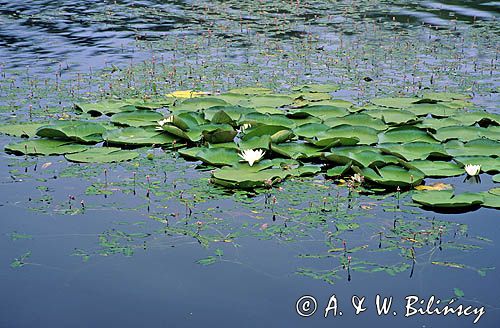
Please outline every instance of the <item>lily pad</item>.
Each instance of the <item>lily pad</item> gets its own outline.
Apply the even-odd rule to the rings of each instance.
[[[136,106],[129,103],[130,102],[116,101],[105,101],[97,103],[75,103],[75,107],[76,109],[94,116],[106,115],[110,115],[122,112],[134,111],[138,109]]]
[[[440,144],[435,143],[417,142],[410,142],[412,143],[398,144],[380,144],[378,147],[384,152],[393,155],[398,156],[408,161],[411,161],[419,159],[422,160],[426,159],[430,157],[436,157],[445,158],[449,156],[444,146]]]
[[[442,103],[436,103],[432,104],[426,103],[416,104],[406,108],[406,110],[411,112],[418,116],[426,116],[430,114],[434,117],[446,117],[451,116],[457,113],[457,108],[451,108]]]
[[[288,128],[295,128],[295,122],[291,119],[282,114],[264,114],[255,112],[244,115],[240,120],[240,123],[246,123],[254,125],[262,124],[284,126]]]
[[[434,135],[435,138],[443,142],[450,140],[455,139],[466,142],[476,139],[485,138],[498,141],[500,140],[500,132],[491,131],[486,128],[471,126],[450,126],[438,129]]]
[[[305,124],[298,127],[293,130],[294,134],[300,137],[312,138],[316,136],[319,133],[327,130],[331,128],[330,127],[324,124],[318,123],[307,123],[309,124]]]
[[[163,114],[154,111],[148,110],[138,110],[136,111],[128,112],[124,112],[115,114],[111,117],[110,121],[115,124],[136,127],[154,126],[158,125],[159,120],[163,119]]]
[[[83,151],[89,148],[87,146],[73,143],[66,141],[47,139],[35,139],[37,140],[32,140],[15,143],[5,146],[5,150],[16,154],[35,155],[61,155],[69,153],[75,153]]]
[[[417,160],[408,163],[424,173],[428,177],[449,177],[462,175],[465,172],[463,168],[455,163],[442,161]]]
[[[324,120],[334,117],[340,117],[348,115],[349,113],[347,109],[340,107],[324,105],[314,105],[310,106],[307,106],[295,111],[290,112],[289,115],[291,117],[303,117],[309,115],[314,116],[320,118]]]
[[[370,100],[371,103],[378,106],[394,108],[404,108],[412,106],[412,105],[420,99],[416,98],[409,98],[399,97],[401,98],[395,97],[389,97],[387,98],[377,98]]]
[[[182,155],[186,155],[189,157],[195,158],[207,164],[215,166],[236,165],[241,159],[238,153],[235,149],[223,148],[209,148],[202,147],[198,148],[193,148],[188,151],[180,149],[179,152]]]
[[[408,168],[396,165],[388,165],[381,168],[374,168],[366,167],[361,169],[353,167],[356,172],[364,176],[367,181],[384,186],[391,187],[409,187],[419,185],[425,177],[424,173],[417,169],[413,168]]]
[[[466,95],[457,93],[445,92],[429,92],[423,94],[423,98],[439,101],[443,101],[447,102],[453,100],[464,100],[469,99],[472,97],[470,95]]]
[[[466,192],[459,194],[455,194],[453,190],[431,190],[427,191],[416,192],[412,197],[413,201],[422,205],[434,208],[443,208],[460,209],[474,207],[480,205],[484,202],[484,198],[480,193]]]
[[[176,138],[171,135],[163,133],[158,131],[153,128],[147,128],[149,129],[134,127],[129,127],[127,128],[110,130],[105,132],[103,135],[103,138],[107,143],[117,145],[131,145],[135,146],[158,145],[170,145],[173,141],[177,141],[181,139]]]
[[[281,95],[265,94],[267,95],[256,95],[249,98],[248,101],[240,103],[240,105],[248,107],[260,107],[265,106],[277,108],[292,104],[295,101],[292,97]]]
[[[323,148],[313,146],[309,144],[304,143],[288,142],[290,143],[271,144],[271,150],[274,152],[286,157],[294,159],[311,158],[316,158],[321,156]]]
[[[138,152],[127,150],[121,150],[120,148],[112,147],[101,147],[97,148],[90,148],[81,152],[69,154],[65,154],[65,158],[70,161],[84,163],[105,163],[118,162],[130,160],[135,158],[139,156]]]
[[[73,140],[86,143],[96,143],[102,141],[102,135],[107,129],[100,123],[84,121],[67,121],[61,120],[59,121],[55,121],[41,127],[37,130],[36,134],[41,137],[64,139]]]
[[[438,143],[435,139],[424,130],[411,126],[404,126],[391,129],[382,133],[378,134],[378,138],[380,143],[402,143],[415,142]]]
[[[486,139],[476,139],[470,141],[466,143],[456,140],[451,140],[444,144],[447,152],[451,155],[455,157],[468,156],[493,156],[498,157],[499,153],[500,146],[500,142],[492,140]]]
[[[345,124],[353,126],[360,126],[369,127],[379,131],[386,130],[388,127],[382,120],[363,113],[356,113],[340,117],[330,118],[326,119],[323,123],[328,126],[333,127]]]
[[[264,149],[268,150],[271,142],[271,136],[267,135],[264,135],[260,136],[256,136],[248,139],[242,140],[239,141],[238,145],[239,149],[243,150],[250,149]]]
[[[386,109],[374,109],[363,112],[373,117],[378,118],[382,120],[387,124],[392,125],[401,125],[406,124],[408,125],[418,123],[419,119],[415,114],[411,112],[406,110]]]
[[[46,123],[28,123],[14,124],[10,124],[0,125],[0,133],[12,136],[21,137],[32,137],[36,136],[36,132],[39,127],[49,124],[45,122]]]
[[[336,150],[336,148],[334,152],[325,154],[325,158],[335,163],[345,165],[349,163],[361,167],[380,167],[389,164],[400,163],[397,157],[388,155],[384,155],[375,149],[376,150],[350,151],[346,151],[347,147],[343,148],[345,149]]]
[[[318,133],[315,138],[308,138],[307,140],[320,147],[337,146],[349,146],[357,144],[368,145],[376,144],[378,141],[377,130],[367,127],[356,127],[348,125],[341,125]]]

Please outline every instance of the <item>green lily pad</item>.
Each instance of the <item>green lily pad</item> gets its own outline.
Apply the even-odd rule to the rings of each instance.
[[[436,118],[424,118],[421,122],[416,124],[415,126],[419,128],[424,128],[435,132],[436,131],[441,128],[451,126],[463,125],[464,124],[460,121],[454,118],[449,117],[447,118],[440,119]]]
[[[172,142],[180,140],[171,135],[163,133],[152,128],[127,127],[122,129],[116,129],[107,131],[103,134],[103,138],[108,144],[121,145],[145,146],[150,145],[169,145],[173,143]]]
[[[378,134],[378,139],[380,143],[402,143],[415,142],[438,143],[435,139],[424,130],[411,126],[405,126],[401,127],[393,128],[387,131]]]
[[[242,140],[239,141],[238,145],[239,149],[243,150],[250,149],[264,149],[268,150],[271,142],[271,136],[267,135],[264,135],[260,136],[256,136],[248,139]]]
[[[449,177],[462,175],[465,172],[463,168],[455,163],[442,161],[417,160],[408,163],[424,173],[426,177]]]
[[[444,144],[446,151],[451,155],[455,157],[468,156],[499,156],[500,142],[492,140],[486,139],[476,139],[470,141],[466,143],[456,140],[451,140]]]
[[[406,110],[386,109],[374,109],[363,112],[373,117],[378,118],[382,120],[387,124],[392,125],[414,124],[418,122],[419,118],[415,114],[411,112]]]
[[[477,123],[483,125],[490,125],[492,124],[496,125],[500,124],[500,114],[487,112],[488,111],[477,111],[473,112],[470,112],[458,114],[452,117],[461,122],[462,125],[473,125]]]
[[[107,129],[100,123],[84,121],[67,121],[61,120],[59,121],[54,121],[47,125],[41,127],[37,130],[36,134],[41,137],[64,139],[73,140],[86,143],[96,143],[102,141],[102,135]]]
[[[377,98],[370,100],[371,103],[377,106],[387,107],[392,108],[404,108],[412,106],[412,105],[420,99],[416,98],[409,98],[399,97],[401,98],[395,97],[390,97],[386,98]]]
[[[118,113],[113,115],[110,120],[112,123],[120,125],[136,127],[154,126],[158,125],[158,121],[163,119],[163,115],[161,113],[149,110],[136,110],[138,111],[126,112]]]
[[[37,139],[10,144],[5,146],[5,150],[16,154],[35,155],[63,155],[63,154],[80,152],[88,149],[88,146],[73,143],[66,141],[47,139]]]
[[[294,159],[311,158],[317,158],[321,156],[323,148],[317,147],[310,144],[302,143],[291,142],[287,143],[271,144],[271,150],[274,152],[286,157]]]
[[[406,108],[406,110],[411,112],[418,116],[426,116],[430,114],[434,117],[446,117],[451,116],[457,113],[457,108],[451,108],[442,103],[436,103],[432,104],[426,103],[416,104]]]
[[[350,110],[353,109],[354,104],[352,102],[340,99],[331,99],[329,100],[325,100],[319,101],[314,103],[314,105],[322,105],[340,107],[345,108]]]
[[[410,142],[412,143],[398,144],[380,144],[378,147],[385,153],[400,157],[408,161],[412,161],[418,159],[423,160],[429,157],[436,157],[445,158],[449,156],[444,146],[440,144],[435,143],[417,142]]]
[[[245,189],[272,185],[274,182],[282,180],[289,176],[314,175],[320,171],[320,167],[316,165],[307,165],[299,166],[298,161],[274,159],[272,160],[264,160],[251,166],[245,163],[239,163],[231,167],[227,166],[221,168],[214,171],[212,177],[212,181],[217,184],[232,188],[240,188]]]
[[[251,138],[258,136],[268,135],[270,136],[281,131],[290,131],[287,127],[283,126],[262,124],[263,125],[254,126],[246,130],[244,135],[242,136],[242,140],[248,140]]]
[[[10,124],[0,125],[0,133],[12,136],[21,137],[32,137],[36,136],[36,132],[39,127],[49,124],[45,122],[46,123],[28,123],[14,124]]]
[[[75,107],[76,109],[94,116],[106,115],[110,115],[122,112],[134,111],[138,109],[136,106],[129,103],[130,102],[118,101],[105,101],[97,103],[75,103]]]
[[[220,99],[231,105],[239,107],[238,104],[243,102],[247,100],[248,96],[243,94],[229,93],[226,93],[214,96],[211,97]]]
[[[361,169],[354,167],[352,168],[358,173],[364,176],[367,181],[384,186],[393,187],[409,187],[419,185],[423,180],[425,176],[424,173],[417,169],[413,168],[408,168],[396,165],[388,165],[381,168],[374,168],[366,167]]]
[[[120,148],[112,147],[101,147],[97,148],[90,148],[81,152],[68,154],[65,155],[65,158],[70,161],[82,163],[105,163],[118,162],[130,160],[135,158],[139,156],[138,152],[127,150],[121,150]]]
[[[367,145],[376,144],[378,141],[377,130],[367,127],[357,127],[346,125],[341,125],[318,133],[315,138],[308,138],[307,140],[319,147],[338,146],[351,146],[356,144]]]
[[[214,148],[196,147],[191,149],[183,150],[184,149],[179,150],[179,154],[200,160],[205,163],[210,165],[217,166],[232,165],[236,165],[241,159],[238,154],[237,150],[228,148]]]
[[[445,92],[429,92],[423,94],[423,98],[428,99],[447,102],[453,100],[464,100],[469,99],[472,97],[470,95],[466,95],[457,93]]]
[[[351,168],[352,164],[351,162],[350,162],[345,165],[341,166],[337,166],[329,169],[326,171],[326,176],[334,178],[337,178],[342,176]]]
[[[487,192],[483,192],[482,194],[484,202],[483,202],[482,206],[491,208],[500,209],[500,188],[494,188],[492,189],[491,189]]]
[[[240,103],[240,105],[248,107],[261,107],[265,106],[269,107],[278,108],[288,105],[292,104],[295,100],[291,97],[282,95],[267,94],[263,95],[255,95],[250,97],[247,101]]]
[[[465,142],[477,139],[485,138],[498,141],[500,140],[500,132],[491,131],[485,128],[472,126],[450,126],[438,129],[434,135],[435,138],[443,142],[450,140],[455,139]]]
[[[317,117],[324,120],[329,118],[336,117],[340,117],[348,115],[349,113],[347,109],[340,107],[331,106],[325,105],[313,105],[311,106],[307,106],[295,111],[290,112],[288,115],[291,117],[302,117],[310,115]]]
[[[231,124],[235,121],[239,120],[242,115],[254,112],[254,109],[244,107],[236,106],[217,106],[204,110],[203,109],[204,118],[209,121],[213,123],[224,123]]]
[[[500,183],[500,173],[497,173],[499,174],[495,174],[492,178],[492,181],[496,183]]]
[[[386,130],[388,127],[382,120],[363,113],[356,113],[341,117],[327,118],[323,123],[328,126],[333,127],[345,124],[353,126],[360,126],[369,127],[379,131]]]
[[[335,151],[331,153],[327,153],[323,156],[330,161],[340,164],[345,165],[349,163],[361,167],[380,167],[389,164],[395,164],[399,163],[399,159],[395,156],[385,155],[381,154],[377,149],[372,150],[354,151],[350,151],[346,150],[350,147],[345,147],[344,149],[340,148],[339,150],[335,149]]]
[[[306,103],[311,102],[315,102],[320,101],[327,100],[331,99],[331,95],[327,93],[313,92],[303,92],[293,95],[289,95],[291,96],[295,99],[294,104],[297,104],[299,100],[300,101],[306,101]]]
[[[288,128],[295,128],[295,122],[291,119],[282,114],[265,114],[254,112],[255,113],[250,113],[243,116],[240,120],[240,124],[247,123],[253,125],[263,124],[270,125],[284,126]]]
[[[293,130],[294,134],[300,137],[311,138],[315,137],[318,133],[328,130],[330,127],[324,124],[318,123],[307,123],[309,124],[305,124],[298,127]]]
[[[427,191],[415,192],[412,197],[413,201],[422,205],[434,208],[443,208],[460,209],[472,207],[480,205],[484,202],[484,198],[480,193],[466,192],[459,194],[455,194],[453,190],[429,190]]]

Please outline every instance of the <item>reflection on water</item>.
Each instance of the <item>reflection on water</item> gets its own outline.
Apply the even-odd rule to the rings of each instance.
[[[107,1],[99,2],[45,1],[0,1],[0,56],[7,67],[37,66],[37,61],[41,59],[56,63],[67,59],[87,69],[88,65],[101,66],[106,62],[130,60],[133,39],[157,39],[165,36],[189,33],[198,33],[212,29],[214,33],[221,34],[228,38],[238,39],[238,29],[230,26],[242,26],[280,38],[308,36],[308,29],[320,28],[326,18],[339,17],[337,21],[329,24],[335,31],[349,33],[350,20],[375,19],[380,22],[394,20],[407,24],[425,24],[443,27],[452,27],[455,21],[473,22],[477,19],[493,20],[498,17],[499,7],[498,2],[478,1],[447,1],[437,2],[421,1],[409,3],[405,1],[344,1],[333,4],[304,1],[295,3],[269,1],[251,2],[229,1],[213,2],[185,1]],[[281,33],[271,26],[273,20],[285,20],[292,27]],[[214,23],[220,26],[228,26],[227,30],[213,29]]]
[[[499,320],[498,278],[492,267],[499,265],[497,240],[500,233],[496,210],[486,209],[464,214],[445,214],[396,208],[394,195],[385,200],[362,198],[356,205],[362,216],[326,210],[323,180],[314,181],[315,190],[291,183],[276,193],[279,210],[264,206],[264,197],[222,196],[207,183],[208,173],[193,169],[193,164],[173,159],[107,167],[70,165],[56,157],[18,159],[2,152],[0,162],[0,289],[6,300],[0,308],[0,327],[158,326],[190,327],[206,325],[254,327],[260,325],[281,327],[338,325],[349,326],[439,326],[470,327],[470,318],[419,317],[414,319],[377,317],[374,312],[357,317],[349,307],[350,295],[363,295],[372,300],[379,292],[399,298],[396,310],[402,313],[404,295],[414,294],[424,297],[434,294],[443,299],[455,296],[454,287],[464,291],[464,302],[487,305],[487,313],[478,327],[496,327]],[[60,105],[85,96],[89,89],[111,95],[125,79],[133,88],[150,91],[153,81],[160,88],[217,88],[261,82],[279,88],[311,81],[333,81],[344,86],[337,96],[362,100],[368,95],[415,93],[427,88],[473,92],[475,102],[495,111],[497,107],[497,33],[498,1],[268,1],[82,1],[0,1],[0,106],[3,120],[31,120],[31,105],[39,100],[44,115],[62,116]],[[322,305],[336,292],[347,315],[324,320],[321,313],[310,319],[299,318],[294,309],[295,301],[303,294],[315,295]],[[486,174],[483,184],[464,185],[457,178],[447,181],[458,184],[458,190],[481,189],[492,183]],[[87,80],[72,80],[75,75],[106,67],[102,81],[90,74]],[[207,202],[199,202],[191,218],[186,204],[199,198]],[[175,165],[175,174],[157,174],[168,165]],[[302,192],[310,198],[305,206],[295,195]],[[71,80],[67,90],[58,83],[61,77]],[[346,207],[350,200],[337,198],[337,202]],[[2,147],[13,138],[1,136]],[[8,265],[22,262],[17,270]],[[151,175],[152,187],[144,181]],[[144,66],[133,66],[145,59]]]

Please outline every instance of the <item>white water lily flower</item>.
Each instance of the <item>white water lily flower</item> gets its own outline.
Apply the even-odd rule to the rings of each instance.
[[[173,121],[173,116],[171,116],[173,115],[169,116],[165,118],[164,119],[157,122],[160,126],[161,127],[167,123],[172,123]]]
[[[258,161],[264,156],[265,152],[266,151],[260,150],[254,150],[249,149],[242,151],[242,153],[238,155],[243,159],[243,160],[248,162],[250,166],[253,166],[254,163]]]
[[[479,174],[480,172],[481,166],[479,165],[467,164],[466,166],[465,164],[465,169],[466,173],[470,176],[475,176]]]

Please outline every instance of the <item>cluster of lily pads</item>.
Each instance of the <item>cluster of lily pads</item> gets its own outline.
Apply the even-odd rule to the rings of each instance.
[[[375,98],[363,106],[357,106],[350,102],[332,98],[331,93],[339,89],[334,84],[295,86],[290,94],[277,94],[269,89],[258,87],[237,88],[221,94],[210,94],[192,91],[177,91],[153,102],[140,99],[113,100],[96,103],[79,103],[74,106],[81,114],[79,120],[57,120],[50,122],[5,125],[0,128],[0,132],[18,136],[39,137],[5,146],[7,152],[30,155],[64,155],[68,161],[98,163],[131,160],[140,155],[133,147],[157,146],[176,151],[184,157],[197,160],[215,168],[212,172],[212,182],[230,188],[253,188],[270,186],[288,177],[315,175],[321,172],[334,179],[355,175],[364,187],[376,190],[411,189],[423,183],[426,177],[450,177],[464,175],[476,175],[482,172],[494,175],[493,181],[499,181],[500,115],[473,108],[468,96],[454,93],[425,93],[419,97],[401,97]],[[427,206],[436,207],[465,208],[478,205],[498,208],[500,193],[498,187],[486,192],[455,195],[452,190],[424,191],[413,194],[413,200]]]

